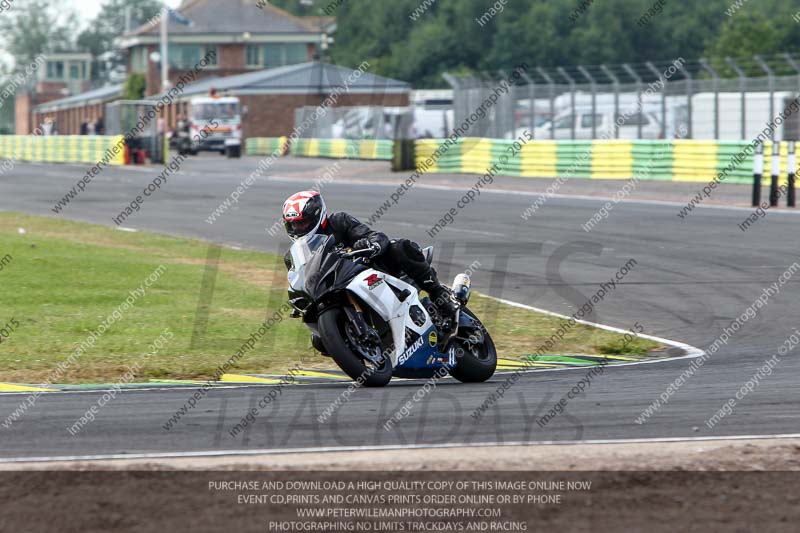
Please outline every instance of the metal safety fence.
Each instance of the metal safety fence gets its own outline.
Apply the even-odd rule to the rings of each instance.
[[[453,89],[454,124],[472,122],[467,136],[500,139],[518,138],[525,129],[536,139],[565,140],[622,139],[666,139],[675,138],[729,140],[754,139],[771,120],[784,112],[800,93],[800,65],[793,55],[784,55],[770,58],[755,57],[751,60],[686,60],[680,58],[670,62],[545,68],[530,66],[508,90],[497,90],[508,77],[506,72],[459,75],[445,74],[444,78]],[[773,140],[800,140],[800,119],[795,112],[774,134]],[[492,106],[481,106],[492,94],[496,95]]]

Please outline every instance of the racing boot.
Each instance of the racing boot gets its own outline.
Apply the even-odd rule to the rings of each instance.
[[[443,285],[437,281],[432,279],[422,287],[429,293],[429,294],[434,305],[438,311],[444,322],[448,320],[455,320],[456,315],[459,308],[449,288]]]

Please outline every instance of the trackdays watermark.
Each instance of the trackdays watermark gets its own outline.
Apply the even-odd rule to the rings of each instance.
[[[78,434],[81,430],[95,420],[101,409],[114,400],[121,391],[123,386],[133,381],[142,368],[143,361],[138,361],[133,365],[128,367],[128,369],[118,380],[109,391],[105,392],[89,409],[70,426],[66,428],[67,432],[74,436]],[[164,344],[174,337],[173,333],[169,328],[165,328],[159,336],[148,346],[148,351],[142,359],[146,359],[155,355],[163,348]]]
[[[443,366],[422,386],[416,391],[410,400],[409,400],[385,422],[383,426],[385,431],[388,431],[400,421],[409,415],[415,404],[424,399],[436,386],[439,380],[447,376],[450,373],[447,367]]]
[[[537,425],[541,428],[546,427],[550,421],[565,412],[569,401],[582,394],[591,386],[593,377],[604,374],[605,368],[608,364],[608,360],[604,359],[600,364],[594,367],[571,389],[557,402],[537,421]],[[644,331],[643,326],[637,321],[623,337],[623,343],[621,351]]]
[[[488,395],[481,405],[476,408],[470,416],[477,422],[489,408],[503,398],[505,394],[518,380],[522,374],[538,362],[541,357],[547,353],[561,341],[562,341],[568,332],[578,325],[583,318],[591,314],[598,304],[604,301],[605,297],[617,288],[617,284],[623,280],[639,263],[632,257],[621,267],[609,281],[601,283],[599,288],[590,298],[586,299],[582,306],[568,319],[563,320],[557,330],[548,337],[546,341],[540,344],[532,355],[527,357],[523,362],[525,366],[510,374],[495,390]]]
[[[229,432],[230,437],[235,437],[250,425],[255,423],[261,409],[265,408],[282,394],[283,387],[287,385],[296,383],[295,375],[302,371],[297,365],[291,369],[280,379],[278,384],[272,387],[257,403],[258,407],[251,407],[240,421]]]

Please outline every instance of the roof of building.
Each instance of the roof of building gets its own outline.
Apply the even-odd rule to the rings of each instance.
[[[184,87],[178,99],[208,94],[213,87],[219,94],[242,95],[267,94],[329,94],[338,89],[348,94],[393,94],[410,92],[410,85],[405,82],[371,74],[362,70],[314,61],[305,63],[251,72],[234,76],[205,78]],[[122,96],[123,84],[104,86],[90,91],[45,103],[35,107],[36,112],[43,113],[87,105],[102,103],[118,99]],[[157,100],[161,96],[151,96],[147,100]]]
[[[259,94],[312,94],[329,93],[335,89],[347,88],[347,93],[403,93],[411,90],[408,83],[337,65],[315,61],[299,64],[257,71],[238,75],[208,79],[202,79],[185,87],[181,95],[183,97],[209,93],[210,89],[215,89],[220,93],[228,93],[234,95]]]
[[[123,84],[118,84],[114,85],[108,85],[82,93],[44,103],[39,105],[33,109],[37,112],[51,112],[63,109],[101,103],[119,98],[122,94],[123,90]]]
[[[232,33],[241,34],[247,32],[254,34],[292,34],[319,33],[324,24],[320,17],[297,17],[272,5],[268,1],[260,2],[253,0],[185,0],[181,6],[175,11],[193,23],[189,26],[181,24],[171,16],[168,25],[168,31],[172,34],[207,34]],[[160,19],[139,27],[126,34],[126,37],[152,35],[157,35],[160,30]],[[330,25],[331,19],[327,18],[326,23]]]

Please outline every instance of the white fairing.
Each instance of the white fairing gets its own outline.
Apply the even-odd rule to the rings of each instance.
[[[420,302],[418,292],[415,287],[380,271],[370,269],[358,275],[346,288],[351,291],[389,323],[393,337],[395,349],[391,357],[393,366],[397,368],[399,359],[406,349],[405,334],[406,328],[421,335],[429,329],[433,324],[427,312]],[[421,326],[416,326],[410,317],[409,310],[414,305],[419,306],[425,317],[425,323]],[[404,302],[400,301],[388,284],[390,284],[401,291],[407,290],[411,293]],[[368,279],[375,279],[373,275],[380,279],[370,286]]]

